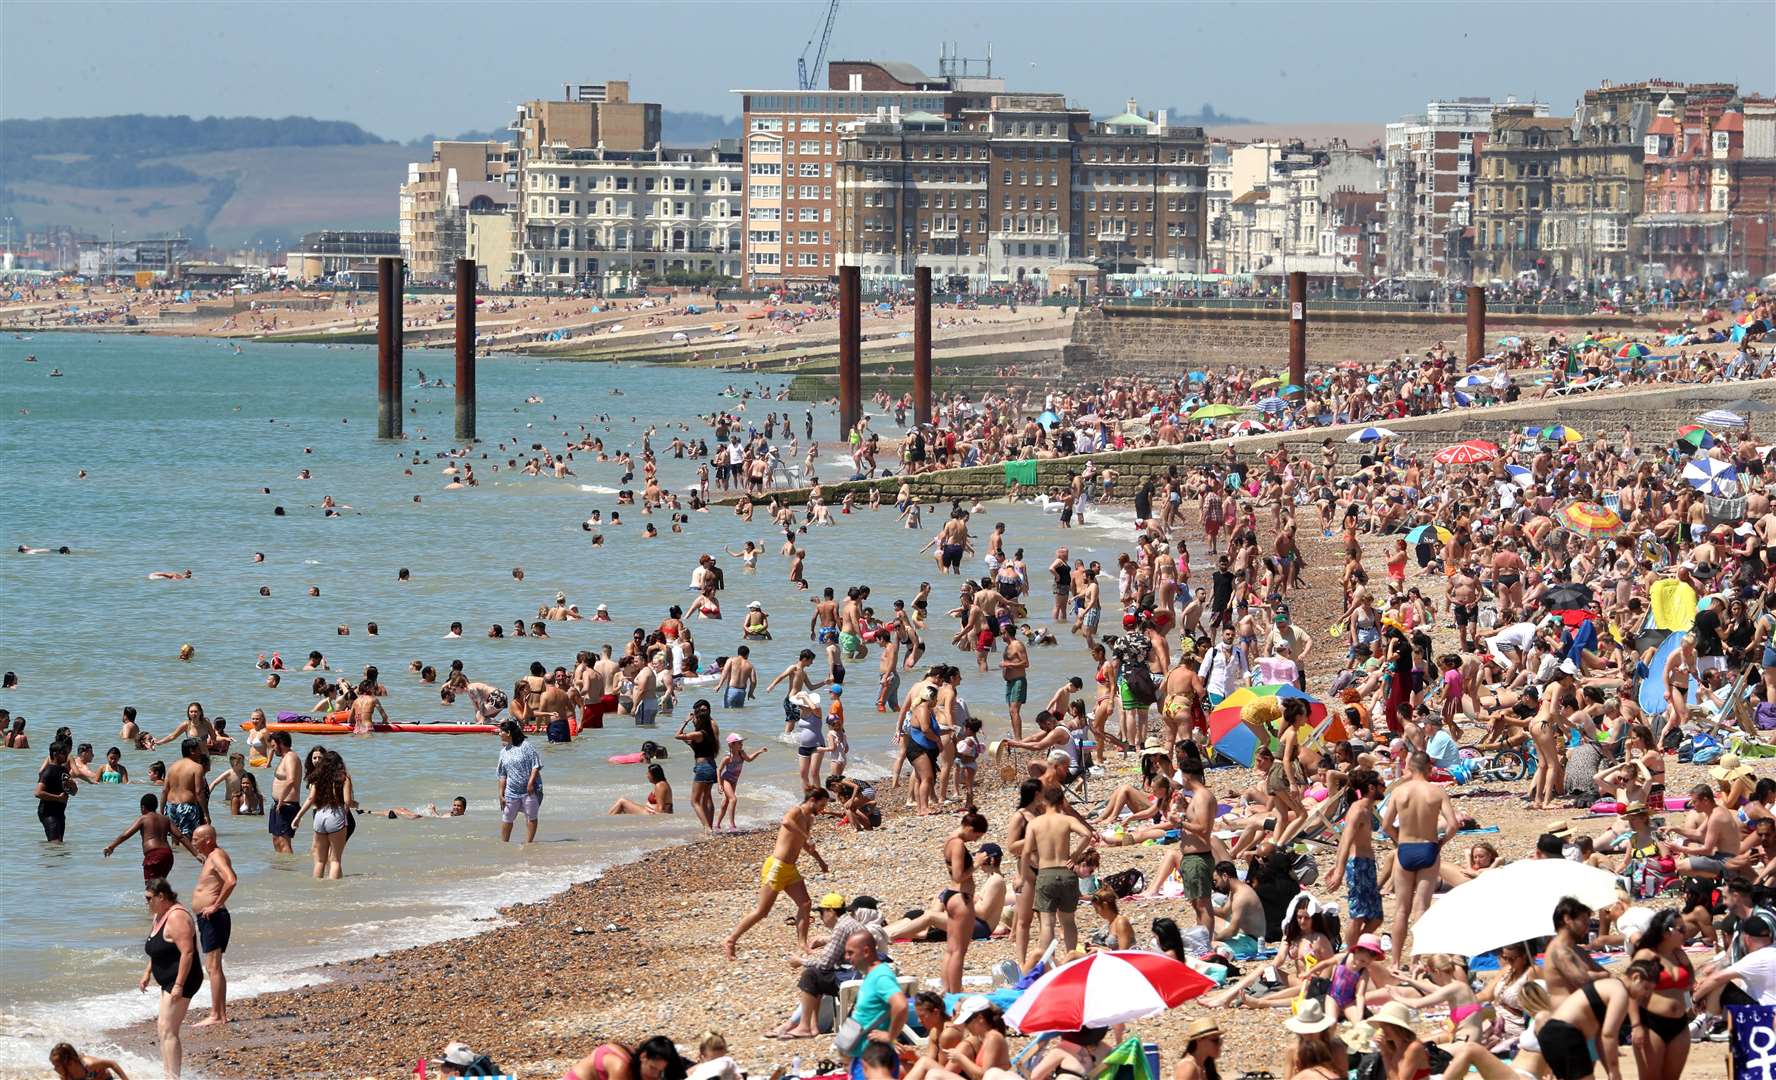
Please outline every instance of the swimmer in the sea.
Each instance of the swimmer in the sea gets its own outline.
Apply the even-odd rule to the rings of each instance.
[[[192,571],[188,569],[181,572],[159,571],[152,572],[147,575],[147,580],[180,580],[191,579],[193,575]]]

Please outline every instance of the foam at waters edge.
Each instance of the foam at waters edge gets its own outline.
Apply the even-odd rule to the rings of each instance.
[[[376,945],[329,950],[325,955],[288,957],[258,965],[248,963],[228,967],[230,1002],[322,982],[325,976],[311,966],[327,961],[336,963],[485,932],[496,919],[494,897],[499,907],[541,901],[578,882],[596,879],[611,865],[635,859],[648,849],[639,846],[614,852],[597,862],[542,871],[519,867],[455,888],[438,889],[429,898],[447,909],[430,915],[362,922],[362,935],[342,927],[344,939],[372,940]],[[129,989],[0,1014],[0,1079],[43,1076],[50,1046],[68,1040],[85,1053],[113,1057],[131,1074],[154,1075],[160,1062],[125,1050],[116,1041],[97,1037],[155,1017],[158,995]],[[201,991],[188,1024],[207,1013],[208,991]],[[664,845],[683,844],[683,839],[670,839]]]
[[[596,494],[615,495],[619,493],[619,489],[597,484],[579,484],[577,489],[583,492]]]

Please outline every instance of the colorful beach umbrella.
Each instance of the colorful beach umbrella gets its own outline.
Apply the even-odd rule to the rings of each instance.
[[[1249,434],[1268,433],[1269,429],[1262,424],[1250,419],[1245,419],[1234,424],[1229,430],[1234,434],[1244,435]]]
[[[1309,720],[1315,723],[1326,715],[1325,705],[1316,698],[1292,685],[1284,684],[1261,684],[1255,686],[1239,688],[1222,700],[1211,713],[1211,739],[1215,734],[1215,722],[1243,722],[1242,714],[1245,707],[1256,701],[1275,699],[1280,710],[1282,701],[1293,699],[1306,701],[1309,705]]]
[[[1157,1015],[1214,989],[1214,981],[1166,954],[1142,951],[1099,951],[1049,971],[1032,983],[1005,1012],[1006,1023],[1025,1035],[1054,1031],[1071,1032],[1087,1028],[1105,1028]]]
[[[1570,443],[1582,441],[1584,437],[1580,432],[1567,426],[1557,424],[1548,426],[1529,432],[1541,440],[1555,442]]]
[[[1210,733],[1210,744],[1214,751],[1237,763],[1249,768],[1255,759],[1258,742],[1257,734],[1240,719],[1237,713],[1230,719],[1218,723],[1211,718]]]
[[[1678,441],[1686,443],[1697,449],[1705,449],[1712,448],[1715,442],[1711,433],[1699,425],[1686,425],[1678,430],[1677,437]]]
[[[1471,388],[1489,385],[1491,380],[1484,376],[1477,374],[1471,374],[1462,378],[1455,383],[1456,386]]]
[[[1408,544],[1416,546],[1424,540],[1427,534],[1434,535],[1436,541],[1446,543],[1451,539],[1452,533],[1446,528],[1432,524],[1427,524],[1416,527],[1405,534],[1405,539]]]
[[[1730,463],[1711,458],[1703,458],[1686,463],[1682,473],[1683,479],[1693,487],[1707,494],[1721,495],[1737,488],[1737,469]]]
[[[1260,389],[1271,386],[1277,385],[1281,380],[1277,377],[1272,376],[1262,378],[1255,381],[1250,385],[1254,389]]]
[[[1482,439],[1473,439],[1438,450],[1433,459],[1442,464],[1475,464],[1493,460],[1500,453],[1497,445]]]
[[[1235,406],[1223,403],[1214,403],[1197,409],[1191,413],[1191,418],[1196,420],[1213,419],[1239,414],[1242,410]]]
[[[1646,356],[1651,351],[1644,345],[1636,342],[1622,346],[1615,354],[1618,359],[1633,359]]]
[[[1745,417],[1736,413],[1723,409],[1707,411],[1695,418],[1698,423],[1711,428],[1720,427],[1731,428],[1744,427],[1747,422]]]
[[[1267,414],[1278,414],[1287,410],[1288,404],[1284,399],[1278,396],[1271,396],[1256,402],[1252,407]]]
[[[1608,538],[1620,532],[1624,525],[1622,518],[1614,511],[1598,503],[1585,501],[1574,501],[1561,508],[1558,513],[1561,523],[1574,532],[1590,538]]]
[[[1281,395],[1291,395],[1305,393],[1305,388],[1297,384],[1291,383],[1282,387],[1278,392]]]
[[[1518,465],[1506,464],[1505,469],[1507,474],[1513,482],[1526,489],[1534,485],[1533,471],[1527,467]]]
[[[1051,410],[1044,410],[1036,419],[1037,423],[1045,428],[1051,427],[1060,422],[1060,416]]]
[[[1346,439],[1347,443],[1358,444],[1377,442],[1383,439],[1396,437],[1396,433],[1384,427],[1375,427],[1371,426],[1352,433]]]

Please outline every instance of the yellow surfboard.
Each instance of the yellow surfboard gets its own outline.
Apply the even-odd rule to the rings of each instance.
[[[1694,589],[1683,581],[1673,578],[1656,581],[1650,589],[1651,610],[1655,626],[1660,629],[1675,631],[1687,631],[1693,627],[1698,608],[1698,598]]]

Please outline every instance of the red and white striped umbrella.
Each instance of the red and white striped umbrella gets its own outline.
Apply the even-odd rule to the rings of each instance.
[[[1212,980],[1164,954],[1138,951],[1100,951],[1047,972],[1023,992],[1004,1015],[1007,1023],[1026,1035],[1054,1031],[1075,1031],[1089,1027],[1108,1027],[1161,1013],[1214,988]]]

